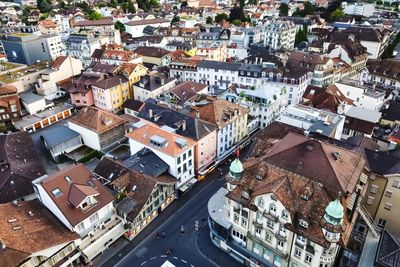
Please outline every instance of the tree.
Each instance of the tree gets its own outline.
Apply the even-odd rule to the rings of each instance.
[[[64,1],[59,1],[58,7],[61,9],[64,9],[66,5]]]
[[[181,8],[188,7],[188,5],[187,1],[183,1],[181,4],[180,8],[181,6]]]
[[[380,0],[378,0],[375,2],[377,6],[380,6],[384,3]]]
[[[110,2],[108,4],[109,8],[110,7],[116,8],[118,4],[116,0],[110,0]]]
[[[92,20],[98,20],[102,18],[102,15],[99,13],[95,11],[92,11],[89,16],[89,19]]]
[[[229,17],[229,21],[232,23],[233,21],[238,20],[245,21],[246,19],[245,15],[243,11],[243,8],[236,6],[234,6],[230,11]]]
[[[239,5],[240,3],[240,8],[242,8],[242,10],[245,5],[245,0],[240,0]]]
[[[334,20],[344,17],[345,15],[344,11],[341,9],[339,8],[337,9],[331,13],[330,17],[333,21]]]
[[[125,27],[123,23],[119,21],[118,20],[115,24],[115,29],[120,30],[118,31],[123,32],[125,31]]]
[[[211,16],[208,16],[206,19],[206,24],[213,24],[213,20]]]
[[[37,6],[41,13],[47,13],[51,11],[51,9],[52,11],[51,0],[37,0]]]
[[[281,3],[280,5],[279,12],[280,16],[288,16],[288,11],[289,9],[288,4],[284,3]]]
[[[297,45],[302,42],[307,41],[308,29],[306,24],[304,24],[302,28],[297,31],[295,38],[295,45]]]
[[[239,26],[243,23],[242,20],[238,19],[234,19],[236,20],[231,21],[232,24],[236,26]]]
[[[217,14],[215,17],[215,21],[216,23],[220,23],[221,21],[226,20],[226,22],[229,18],[229,16],[225,13],[220,13],[222,14]]]
[[[176,23],[180,21],[180,17],[178,16],[174,16],[171,22],[171,24],[172,24]]]

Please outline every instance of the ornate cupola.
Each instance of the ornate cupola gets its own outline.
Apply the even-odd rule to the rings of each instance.
[[[335,225],[340,225],[343,219],[344,213],[344,209],[342,205],[341,206],[340,198],[338,198],[335,200],[330,202],[326,208],[325,211],[324,217],[325,221],[332,225],[337,226]]]
[[[243,165],[238,157],[231,163],[229,170],[229,174],[230,178],[232,178],[236,180],[240,180],[241,177],[243,172]]]

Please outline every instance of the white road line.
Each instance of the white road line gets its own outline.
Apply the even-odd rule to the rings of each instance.
[[[216,179],[212,180],[212,181],[193,196],[184,204],[177,210],[176,209],[175,213],[178,212],[195,200],[195,198],[199,195],[214,183],[215,183]],[[119,266],[122,262],[123,262],[138,248],[150,238],[153,238],[153,236],[151,233],[149,236],[142,241],[132,250],[128,253],[117,263],[116,263],[115,267]],[[176,216],[171,216],[166,220],[153,231],[156,232],[175,217]]]
[[[180,260],[184,263],[186,263],[188,262],[182,259]]]
[[[161,255],[160,257],[162,258],[166,258],[168,256],[166,255]]]
[[[153,257],[149,260],[153,260],[157,258],[158,257]]]
[[[142,266],[148,262],[146,261],[145,261],[141,263],[141,267]]]
[[[189,266],[194,267],[194,265],[192,264]]]
[[[177,259],[179,259],[175,256],[172,258]]]

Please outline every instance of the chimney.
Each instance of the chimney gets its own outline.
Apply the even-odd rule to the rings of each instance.
[[[185,131],[186,129],[186,120],[183,120],[182,125],[182,131]]]
[[[149,118],[152,118],[153,116],[153,110],[151,109],[149,109]]]

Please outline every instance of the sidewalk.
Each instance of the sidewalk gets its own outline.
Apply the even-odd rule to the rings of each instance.
[[[118,262],[119,262],[137,246],[150,235],[153,235],[156,229],[162,224],[170,217],[176,213],[179,213],[179,209],[190,199],[205,187],[212,181],[217,178],[217,173],[215,172],[208,177],[202,181],[196,183],[191,190],[182,195],[181,197],[175,200],[160,214],[144,229],[140,232],[138,236],[136,237],[130,242],[124,238],[118,239],[110,248],[107,252],[99,255],[93,261],[93,266],[116,266]],[[119,244],[124,243],[126,244]]]
[[[210,232],[207,222],[201,229],[197,237],[197,245],[200,252],[204,256],[208,258],[219,266],[240,267],[245,266],[238,262],[232,257],[220,249],[216,247],[214,243],[211,240],[210,236]]]

